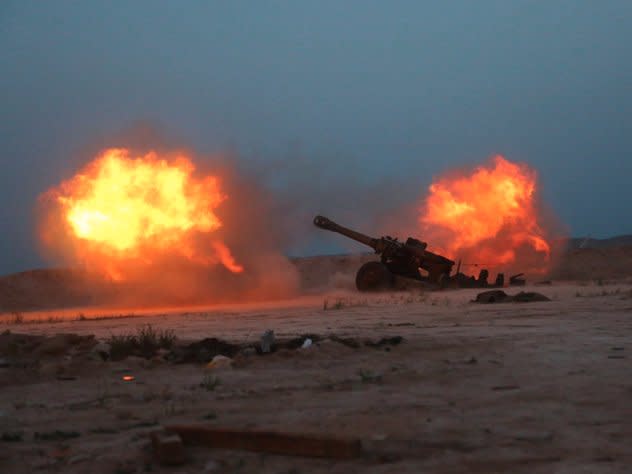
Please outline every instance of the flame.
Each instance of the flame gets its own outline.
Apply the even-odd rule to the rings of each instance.
[[[464,258],[474,263],[492,267],[512,265],[519,260],[518,252],[531,254],[529,271],[545,272],[550,259],[550,245],[541,226],[535,199],[537,180],[536,172],[526,165],[513,163],[498,154],[489,164],[477,167],[472,173],[441,177],[431,185],[420,216],[420,223],[426,238],[435,239],[441,252],[454,259]]]
[[[160,256],[180,255],[194,262],[206,265],[220,263],[232,272],[241,273],[244,268],[237,264],[228,247],[216,238],[209,242],[204,252],[196,244],[196,235],[209,236],[223,226],[215,211],[227,197],[221,190],[219,178],[215,176],[194,177],[195,166],[188,157],[181,155],[166,159],[153,152],[134,158],[127,149],[112,148],[104,151],[75,176],[47,193],[61,208],[61,214],[68,233],[83,261],[105,265],[110,276],[116,279],[124,278],[124,269],[133,260],[149,263]]]

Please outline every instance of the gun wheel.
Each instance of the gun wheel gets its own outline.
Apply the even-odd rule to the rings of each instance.
[[[393,275],[383,263],[379,262],[368,262],[361,266],[356,275],[356,286],[358,290],[364,292],[386,290],[392,288],[393,279]]]

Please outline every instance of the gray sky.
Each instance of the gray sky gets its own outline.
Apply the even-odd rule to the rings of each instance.
[[[529,163],[539,171],[545,199],[575,235],[603,237],[632,231],[632,1],[378,1],[190,1],[36,2],[4,0],[0,5],[0,155],[2,159],[0,225],[0,275],[40,265],[33,230],[33,208],[38,194],[69,175],[89,157],[81,154],[97,144],[106,144],[139,121],[155,123],[168,134],[201,153],[235,149],[245,166],[257,167],[294,156],[357,183],[402,182],[402,197],[420,196],[433,177],[454,165],[474,164],[496,153]],[[275,186],[279,189],[306,178],[288,172]],[[396,200],[392,193],[385,193],[384,200]]]

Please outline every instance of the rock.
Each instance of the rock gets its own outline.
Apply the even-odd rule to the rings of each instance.
[[[385,346],[391,346],[398,345],[403,342],[404,338],[401,336],[394,336],[392,337],[382,337],[379,341],[375,342],[371,341],[364,342],[366,346],[378,348]]]
[[[47,362],[40,365],[39,370],[40,375],[48,377],[51,376],[56,377],[62,374],[66,368],[64,364],[59,363],[55,362]]]
[[[262,353],[267,353],[271,352],[275,342],[275,338],[273,330],[266,330],[261,337],[261,342],[260,347]]]
[[[68,460],[68,464],[72,465],[87,461],[91,459],[90,455],[84,454],[79,454],[72,457]]]
[[[110,344],[107,343],[103,341],[99,341],[92,349],[92,353],[97,355],[103,360],[108,360],[110,357],[111,348]]]
[[[220,469],[220,466],[218,462],[213,460],[209,460],[205,465],[204,468],[204,472],[211,472],[216,471]]]
[[[513,301],[518,302],[531,302],[548,301],[552,301],[546,296],[536,292],[521,292],[513,296]]]
[[[39,356],[54,355],[59,355],[64,353],[70,348],[72,344],[69,337],[63,334],[49,338],[42,342],[36,350],[35,354]]]
[[[183,443],[180,435],[168,433],[163,430],[151,432],[150,436],[154,453],[159,462],[164,465],[180,465],[185,463],[186,461]]]
[[[223,369],[228,369],[232,368],[233,364],[233,359],[222,355],[217,355],[206,365],[206,369],[216,370]]]
[[[514,439],[519,441],[534,442],[547,442],[552,440],[554,436],[553,432],[543,431],[523,431],[514,434]]]
[[[479,303],[490,303],[515,302],[528,302],[547,301],[551,301],[549,298],[539,293],[533,292],[521,292],[515,295],[507,295],[503,290],[489,290],[478,294],[474,302]]]
[[[241,351],[241,355],[247,357],[256,355],[256,349],[253,347],[246,347]]]
[[[504,291],[500,290],[488,290],[490,291],[485,291],[478,294],[474,302],[479,303],[493,303],[506,302],[511,301],[511,297],[507,295]]]
[[[163,359],[168,355],[170,351],[169,350],[164,348],[161,348],[157,350],[154,356],[154,358],[159,358]]]
[[[192,343],[186,346],[176,347],[165,356],[166,360],[176,363],[208,363],[215,356],[220,354],[225,356],[232,357],[238,353],[241,348],[237,345],[215,338],[206,338],[200,341]]]

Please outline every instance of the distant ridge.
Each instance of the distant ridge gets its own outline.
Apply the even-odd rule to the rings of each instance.
[[[568,239],[568,249],[591,248],[604,248],[611,247],[628,246],[632,245],[632,235],[622,235],[603,239],[596,239],[588,237],[580,238],[572,238]]]

